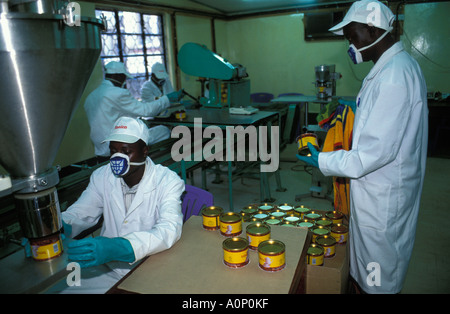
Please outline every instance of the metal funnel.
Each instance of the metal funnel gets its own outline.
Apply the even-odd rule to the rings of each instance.
[[[52,166],[72,114],[78,103],[101,51],[101,41],[100,32],[103,25],[98,19],[80,17],[80,25],[68,26],[63,15],[14,12],[0,13],[0,67],[1,71],[0,94],[0,146],[2,150],[0,157],[0,163],[9,173],[12,179],[16,179],[11,192],[18,191],[22,193],[34,192],[49,188],[59,182],[57,174],[47,178],[47,173],[53,173]]]
[[[78,103],[101,51],[101,31],[104,25],[100,20],[72,15],[72,8],[60,9],[67,2],[52,0],[0,0],[1,7],[0,12],[0,141],[1,148],[0,163],[9,173],[12,180],[11,188],[0,190],[0,196],[15,193],[16,206],[19,212],[19,220],[24,236],[38,241],[32,255],[36,259],[47,259],[59,256],[61,251],[51,253],[47,239],[56,237],[56,243],[60,243],[61,220],[59,203],[55,187],[59,180],[58,172],[52,165],[74,110]]]

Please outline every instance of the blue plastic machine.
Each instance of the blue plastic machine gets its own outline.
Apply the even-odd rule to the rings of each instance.
[[[246,69],[240,64],[232,64],[220,56],[206,48],[206,46],[195,43],[186,43],[181,48],[178,54],[178,62],[179,66],[183,72],[189,75],[206,78],[209,83],[209,97],[200,97],[200,104],[205,107],[213,107],[217,108],[228,107],[245,107],[250,105],[250,81],[247,77]]]

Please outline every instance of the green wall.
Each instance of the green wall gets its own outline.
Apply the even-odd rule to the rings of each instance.
[[[347,42],[343,40],[337,41],[322,41],[308,42],[304,41],[303,15],[299,13],[248,18],[229,21],[215,19],[216,52],[232,63],[239,63],[246,67],[251,79],[251,92],[269,92],[276,95],[287,92],[298,92],[310,95],[315,94],[314,75],[314,66],[322,64],[336,64],[336,72],[342,73],[342,78],[337,83],[337,94],[349,96],[357,94],[362,80],[373,65],[370,63],[353,65],[347,55]],[[429,91],[450,92],[448,76],[450,65],[446,56],[450,50],[450,22],[448,18],[450,2],[435,3],[406,5],[404,12],[405,19],[404,24],[405,34],[401,38],[406,48],[418,61],[422,67],[427,83]],[[94,149],[89,137],[89,127],[83,106],[84,100],[88,94],[100,84],[103,76],[99,62],[91,77],[78,107],[73,116],[54,163],[65,166],[94,156]],[[212,38],[210,17],[176,14],[176,32],[178,50],[186,42],[195,42],[203,44],[212,50]],[[184,88],[191,94],[196,96],[200,94],[200,85],[195,77],[191,77],[179,71],[181,85],[177,88]],[[82,15],[94,16],[94,3],[82,3]],[[172,74],[172,82],[176,82],[174,67],[175,54],[171,45],[168,50],[173,54],[169,58],[171,65],[169,69]],[[413,48],[407,38],[432,61],[424,57]],[[167,29],[170,25],[170,16],[165,13]],[[437,66],[434,62],[446,67]],[[167,35],[173,34],[168,30]],[[172,40],[166,42],[170,45]]]
[[[450,70],[450,64],[448,56],[450,49],[450,2],[442,2],[440,3],[428,3],[409,5],[405,6],[405,18],[404,25],[405,33],[401,38],[407,51],[418,61],[424,74],[429,92],[434,92],[439,91],[445,93],[450,93],[450,82],[449,78]],[[411,44],[412,43],[418,49],[413,48]]]

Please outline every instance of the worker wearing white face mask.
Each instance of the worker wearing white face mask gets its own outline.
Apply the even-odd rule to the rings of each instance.
[[[160,165],[155,165],[147,155],[148,127],[138,119],[123,117],[117,121],[108,138],[105,139],[111,150],[111,163],[100,168],[93,172],[88,186],[76,202],[62,213],[64,230],[68,237],[75,237],[81,232],[95,225],[102,215],[104,219],[99,237],[90,237],[70,242],[66,248],[70,262],[75,262],[81,264],[81,286],[68,287],[64,282],[58,285],[59,290],[55,288],[51,292],[80,293],[104,293],[110,288],[135,265],[134,263],[151,254],[157,253],[170,248],[181,236],[183,220],[180,198],[184,190],[184,183],[174,171]]]
[[[414,243],[416,226],[425,171],[428,131],[428,114],[426,94],[426,85],[420,68],[416,61],[404,50],[401,42],[396,42],[389,32],[392,28],[393,14],[385,5],[377,1],[364,0],[355,2],[341,22],[329,30],[343,35],[350,41],[349,55],[355,63],[374,61],[374,66],[364,80],[356,101],[357,105],[354,123],[352,145],[351,150],[319,153],[312,146],[312,157],[297,156],[299,159],[319,168],[325,176],[350,177],[350,229],[349,233],[350,257],[350,274],[364,293],[397,293],[401,291]]]
[[[164,95],[166,95],[174,91],[172,84],[170,80],[169,76],[164,67],[161,63],[155,63],[152,67],[152,71],[150,80],[144,83],[141,90],[141,99],[145,101],[152,101],[160,98]]]
[[[148,117],[155,116],[165,109],[169,107],[171,102],[178,102],[182,96],[182,91],[171,93],[154,101],[139,101],[133,97],[129,91],[124,87],[127,78],[133,78],[126,69],[124,63],[113,61],[105,65],[105,80],[86,99],[84,106],[88,119],[90,127],[90,136],[95,148],[95,155],[102,157],[109,157],[109,148],[107,143],[102,142],[108,135],[111,128],[119,117],[126,116],[139,117],[143,116]],[[170,137],[170,132],[166,127],[160,126],[156,126],[150,129],[150,145]]]

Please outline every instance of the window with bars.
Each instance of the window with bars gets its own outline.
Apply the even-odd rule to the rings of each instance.
[[[135,78],[127,80],[127,87],[135,98],[140,98],[140,91],[142,84],[150,78],[151,68],[157,61],[165,65],[166,57],[164,41],[163,25],[162,16],[135,12],[120,11],[115,10],[96,10],[96,16],[104,15],[107,23],[107,27],[106,31],[102,33],[102,48],[101,57],[103,66],[111,61],[119,61],[124,63],[128,71]]]

